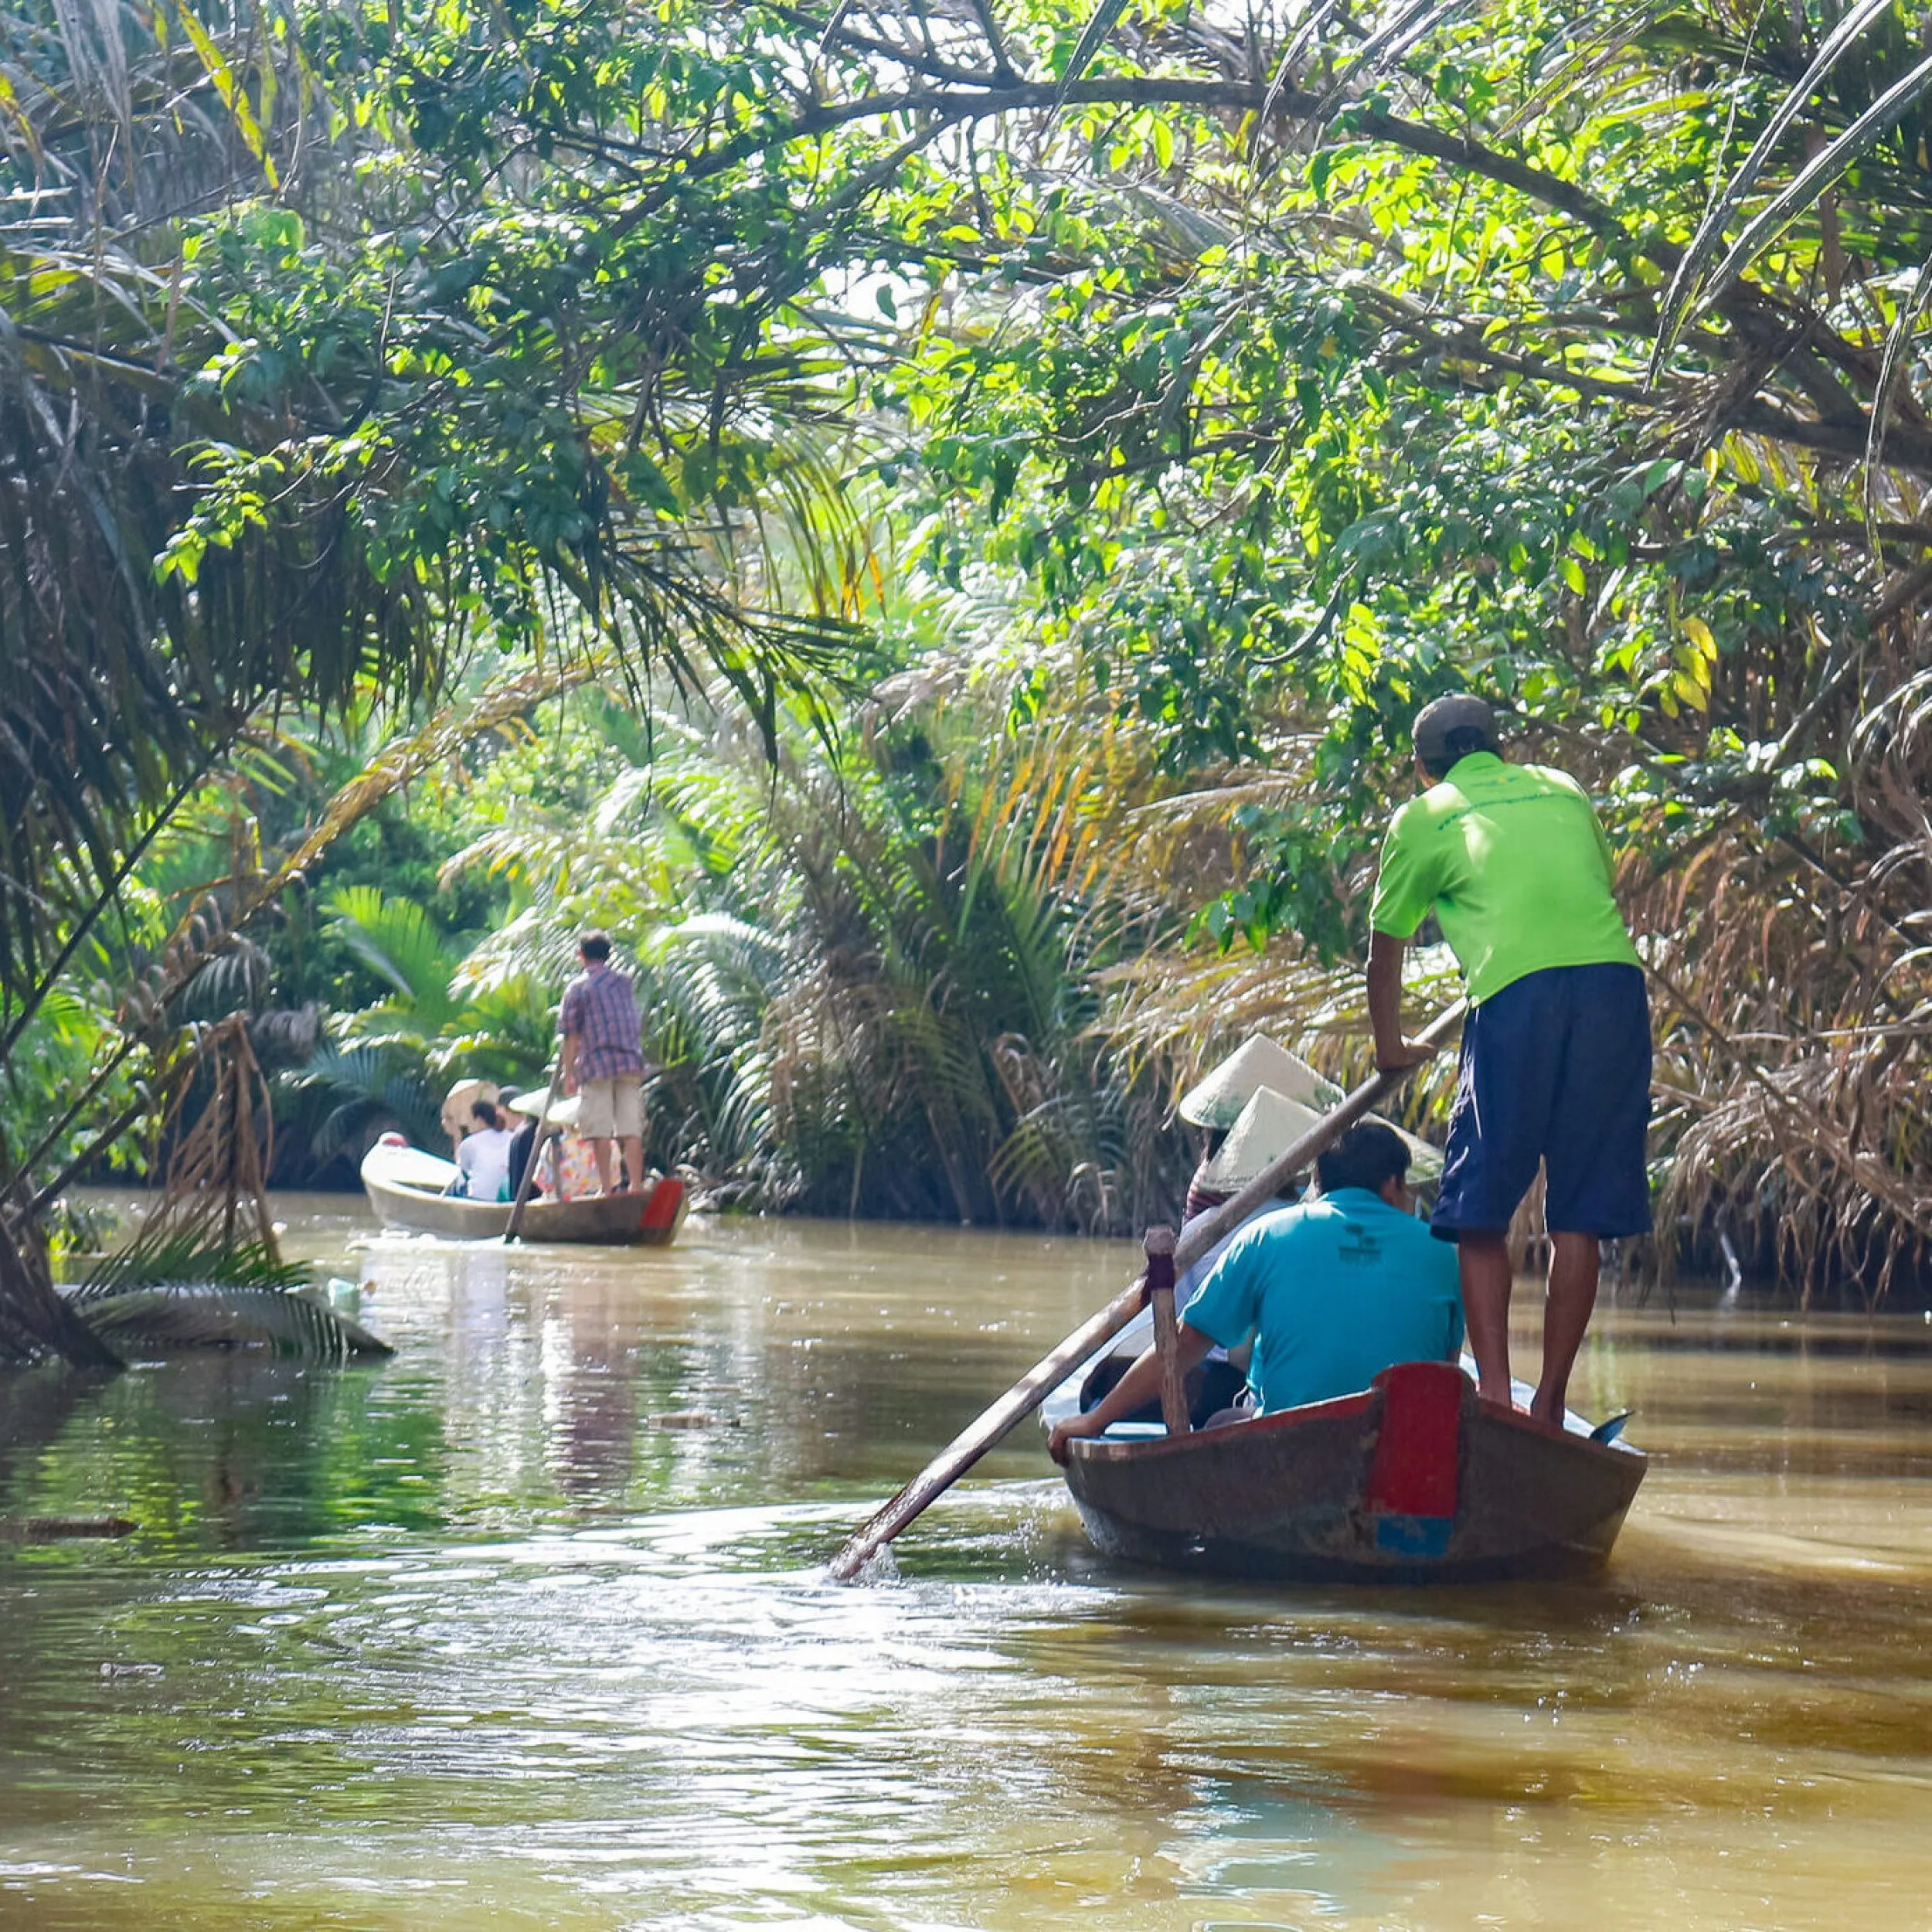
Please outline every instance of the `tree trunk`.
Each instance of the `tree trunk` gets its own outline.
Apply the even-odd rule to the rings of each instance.
[[[54,1290],[43,1249],[36,1240],[24,1248],[14,1229],[0,1222],[0,1363],[28,1363],[53,1354],[77,1367],[121,1367],[121,1359],[80,1319]]]

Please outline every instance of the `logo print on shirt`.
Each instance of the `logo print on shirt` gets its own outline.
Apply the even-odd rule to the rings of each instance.
[[[1368,1230],[1355,1223],[1347,1223],[1345,1236],[1337,1243],[1336,1258],[1345,1264],[1353,1266],[1370,1266],[1379,1261],[1382,1253],[1382,1242]]]

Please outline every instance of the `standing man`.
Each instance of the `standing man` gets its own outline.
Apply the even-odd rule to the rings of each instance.
[[[1400,1029],[1404,945],[1432,911],[1464,972],[1470,1004],[1433,1233],[1458,1245],[1461,1288],[1483,1398],[1510,1404],[1508,1312],[1512,1281],[1505,1233],[1542,1161],[1546,1171],[1546,1221],[1552,1240],[1541,1376],[1531,1408],[1536,1418],[1560,1427],[1569,1375],[1594,1304],[1600,1240],[1644,1233],[1651,1225],[1645,1161],[1651,1059],[1647,995],[1639,961],[1614,902],[1609,849],[1586,794],[1564,772],[1503,761],[1493,712],[1480,699],[1461,694],[1435,700],[1413,722],[1415,764],[1427,789],[1397,811],[1386,835],[1372,906],[1366,991],[1379,1069],[1406,1069],[1431,1057]]]
[[[602,1192],[613,1189],[611,1167],[614,1139],[621,1142],[628,1190],[643,1187],[641,1026],[631,980],[610,967],[611,940],[600,930],[583,933],[578,951],[582,971],[565,990],[560,1014],[562,1081],[566,1094],[581,1094],[577,1131],[590,1145]]]

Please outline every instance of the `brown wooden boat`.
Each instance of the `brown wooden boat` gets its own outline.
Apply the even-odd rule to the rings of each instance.
[[[1523,1414],[1480,1405],[1470,1378],[1451,1363],[1413,1362],[1386,1369],[1364,1393],[1181,1436],[1077,1439],[1070,1444],[1065,1476],[1090,1538],[1102,1551],[1138,1562],[1250,1577],[1357,1582],[1446,1582],[1585,1574],[1603,1566],[1647,1468],[1645,1458],[1628,1445],[1544,1427]]]
[[[459,1240],[501,1239],[508,1228],[510,1204],[469,1200],[440,1192],[458,1171],[454,1165],[418,1148],[376,1144],[365,1157],[359,1172],[371,1207],[384,1224]],[[677,1238],[688,1205],[685,1185],[676,1177],[665,1176],[645,1191],[560,1201],[533,1198],[526,1203],[519,1237],[527,1243],[666,1246]]]

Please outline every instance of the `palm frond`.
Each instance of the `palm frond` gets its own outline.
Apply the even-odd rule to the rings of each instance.
[[[1927,56],[1894,82],[1842,131],[1830,141],[1750,220],[1696,298],[1701,306],[1709,307],[1801,212],[1808,208],[1850,171],[1908,111],[1932,94],[1932,56]],[[1729,186],[1718,198],[1706,222],[1720,222],[1736,211],[1741,197]],[[1692,304],[1686,299],[1678,308],[1679,315],[1688,312]]]
[[[1658,345],[1652,369],[1661,366],[1685,318],[1700,299],[1707,306],[1778,224],[1769,220],[1770,210],[1752,223],[1707,282],[1706,271],[1723,245],[1726,230],[1792,127],[1811,103],[1820,86],[1872,25],[1890,12],[1893,0],[1855,0],[1821,43],[1804,73],[1774,111],[1749,153],[1712,200],[1677,267],[1660,311]],[[1830,153],[1834,142],[1803,172],[1810,175]],[[1772,204],[1802,205],[1788,190]],[[1828,172],[1827,168],[1816,176],[1821,186]],[[1901,100],[1899,113],[1910,104]]]
[[[390,1355],[393,1349],[363,1328],[301,1291],[192,1280],[116,1289],[90,1297],[82,1311],[89,1326],[125,1355],[141,1351],[237,1348],[264,1349],[284,1359],[336,1364]]]

